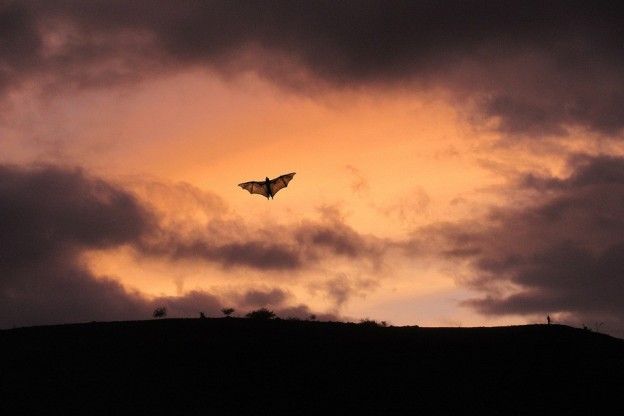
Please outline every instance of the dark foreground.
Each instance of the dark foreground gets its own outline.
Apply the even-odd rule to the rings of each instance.
[[[612,414],[624,414],[624,341],[571,327],[542,325],[494,328],[456,328],[374,327],[354,324],[284,321],[256,321],[244,319],[186,319],[136,322],[100,323],[26,328],[0,331],[0,349],[2,356],[0,367],[0,414],[100,413],[261,415],[266,414],[413,414],[415,410],[429,410],[431,414],[541,414],[550,410],[557,414],[588,413],[610,405]]]

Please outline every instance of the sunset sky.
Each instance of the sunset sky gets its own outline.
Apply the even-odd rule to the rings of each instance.
[[[354,320],[369,318],[397,325],[446,326],[484,326],[545,322],[548,313],[555,322],[589,326],[624,338],[624,17],[612,2],[382,1],[0,1],[0,328],[38,324],[149,318],[155,306],[166,306],[173,317],[219,316],[221,307],[234,307],[239,315],[265,305],[284,317]],[[296,171],[295,179],[271,201],[243,190],[236,184]]]

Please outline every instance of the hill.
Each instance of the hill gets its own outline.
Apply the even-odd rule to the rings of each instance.
[[[541,414],[545,411],[568,414],[594,410],[599,406],[614,406],[622,415],[624,386],[624,341],[601,334],[559,325],[537,325],[489,328],[450,328],[378,327],[370,325],[280,320],[223,319],[172,319],[153,321],[97,323],[23,328],[0,331],[0,348],[2,352],[0,413],[5,414],[48,414],[52,410],[83,414],[94,412],[150,414],[213,414],[254,415],[283,413],[296,414],[401,414],[423,409],[438,414],[474,413],[497,414]]]

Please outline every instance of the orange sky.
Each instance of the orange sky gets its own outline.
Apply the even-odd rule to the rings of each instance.
[[[0,5],[0,247],[0,326],[89,320],[139,319],[160,303],[168,303],[175,316],[196,315],[199,308],[216,315],[224,305],[246,310],[266,305],[285,315],[348,319],[372,318],[398,324],[441,325],[483,325],[543,321],[546,314],[573,326],[600,321],[611,331],[624,331],[621,273],[624,268],[624,210],[624,65],[621,59],[621,14],[610,4],[463,2],[174,2],[10,2]],[[238,183],[275,176],[296,171],[294,180],[271,201],[238,188]]]
[[[30,147],[14,136],[4,161],[21,160],[84,166],[94,173],[128,187],[167,214],[167,218],[199,229],[215,216],[229,218],[252,230],[260,223],[294,224],[319,218],[319,211],[330,206],[338,210],[348,225],[359,232],[380,238],[401,239],[429,224],[471,218],[502,197],[494,189],[507,181],[511,173],[531,168],[557,172],[564,160],[547,154],[495,147],[496,134],[474,128],[442,94],[370,89],[332,93],[311,97],[283,91],[252,76],[226,82],[214,74],[197,71],[146,81],[137,87],[59,96],[41,103],[24,93],[23,100],[32,102],[32,111],[22,113],[20,123],[28,124],[34,138],[40,125],[57,127],[54,137]],[[457,304],[471,296],[471,291],[456,284],[457,271],[441,260],[392,258],[383,271],[368,270],[356,262],[342,261],[328,269],[326,265],[291,278],[247,270],[230,270],[190,261],[175,262],[138,257],[131,249],[123,248],[89,253],[84,258],[97,275],[113,276],[125,286],[151,296],[180,295],[191,290],[205,290],[225,296],[248,288],[266,289],[277,287],[292,294],[292,304],[302,302],[317,310],[335,312],[354,319],[369,317],[399,324],[452,325],[474,325],[482,323],[521,322],[523,318],[487,319]],[[271,202],[237,188],[238,182],[276,176],[291,171],[297,172],[296,179]],[[368,283],[337,308],[318,287],[318,282],[334,279],[344,275],[348,281]],[[210,200],[205,206],[195,196],[166,188],[186,183]],[[218,208],[210,207],[216,199]]]

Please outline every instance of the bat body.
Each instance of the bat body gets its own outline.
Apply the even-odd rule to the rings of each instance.
[[[264,181],[252,181],[239,184],[240,187],[248,191],[252,194],[258,194],[272,199],[278,191],[286,187],[293,178],[296,173],[291,173],[285,174],[270,180],[267,176]]]

